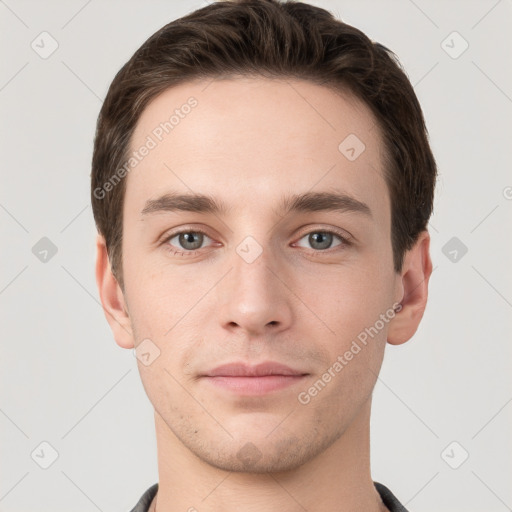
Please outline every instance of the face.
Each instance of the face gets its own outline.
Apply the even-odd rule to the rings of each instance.
[[[128,174],[123,216],[123,266],[126,304],[135,346],[147,353],[145,364],[138,362],[143,385],[169,437],[211,465],[230,471],[277,471],[298,467],[335,443],[368,404],[382,360],[393,304],[401,300],[400,276],[393,269],[390,198],[383,178],[381,137],[370,111],[350,94],[341,94],[308,82],[247,78],[188,83],[162,93],[143,111],[130,145],[142,157]],[[205,195],[195,200],[176,196]]]

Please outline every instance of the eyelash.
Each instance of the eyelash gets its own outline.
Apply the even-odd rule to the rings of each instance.
[[[170,240],[178,235],[185,233],[200,233],[210,238],[206,232],[198,227],[193,229],[186,229],[174,232],[165,237],[165,238],[162,242],[166,247],[166,248],[172,255],[189,257],[194,256],[202,250],[200,249],[185,251],[181,251],[168,243]],[[315,255],[319,255],[323,253],[330,253],[331,249],[341,248],[342,249],[352,245],[352,243],[347,236],[335,230],[319,229],[314,229],[301,234],[297,241],[299,241],[306,236],[313,233],[317,233],[330,234],[334,235],[340,239],[341,243],[333,248],[321,250],[308,249],[313,252]]]
[[[166,245],[166,248],[171,254],[181,256],[193,256],[197,254],[201,249],[194,250],[188,251],[182,251],[172,246],[168,243],[170,240],[178,235],[185,233],[199,233],[204,235],[211,239],[205,231],[198,228],[192,229],[186,229],[178,231],[172,233],[168,236],[166,236],[162,243]]]

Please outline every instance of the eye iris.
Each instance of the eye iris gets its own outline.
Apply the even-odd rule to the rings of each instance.
[[[202,244],[203,238],[203,233],[188,232],[186,233],[181,233],[179,236],[179,242],[183,247],[187,249],[194,250],[200,248]],[[190,242],[193,246],[192,247],[185,245]]]
[[[323,249],[328,249],[332,242],[332,234],[323,232],[318,232],[316,233],[311,233],[309,236],[309,241],[312,247],[322,250]],[[315,247],[315,244],[319,244],[320,246]]]

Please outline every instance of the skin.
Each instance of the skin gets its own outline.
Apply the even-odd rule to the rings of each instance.
[[[148,105],[137,124],[130,146],[138,149],[155,128],[192,95],[199,103],[127,176],[123,226],[123,258],[124,294],[112,274],[103,237],[98,234],[96,276],[102,304],[118,345],[130,350],[149,338],[161,353],[148,367],[137,360],[142,382],[154,409],[158,451],[159,492],[151,507],[159,511],[274,511],[321,510],[325,511],[385,511],[370,474],[369,427],[372,392],[382,363],[386,343],[404,344],[415,333],[425,308],[431,267],[428,232],[422,232],[413,248],[406,253],[402,272],[393,271],[390,198],[383,176],[383,148],[380,132],[368,108],[348,93],[338,93],[302,80],[243,78],[187,83],[165,91]],[[245,396],[218,388],[199,375],[223,363],[244,361],[254,364],[267,360],[280,362],[309,374],[302,382],[261,396]],[[343,192],[369,205],[371,215],[355,212],[295,212],[285,215],[276,211],[284,194],[310,192]],[[226,215],[168,211],[141,217],[145,202],[169,191],[205,193],[224,201],[230,208]],[[403,307],[308,404],[299,403],[298,394],[313,385],[361,333],[397,302]],[[201,247],[194,255],[173,255],[170,250],[190,251],[192,244],[169,235],[182,228],[206,230]],[[366,149],[355,161],[349,161],[337,148],[351,132],[364,142]],[[248,235],[255,239],[263,252],[250,264],[235,249]],[[348,245],[334,234],[331,247],[322,251],[309,234],[337,230],[352,241]]]

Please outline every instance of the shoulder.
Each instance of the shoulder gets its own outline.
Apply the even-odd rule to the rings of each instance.
[[[408,512],[406,508],[405,508],[391,491],[384,485],[378,482],[374,482],[375,487],[379,493],[384,504],[389,510],[391,512]]]
[[[158,483],[156,483],[146,490],[139,500],[135,506],[130,512],[147,512],[152,501],[158,490]]]

